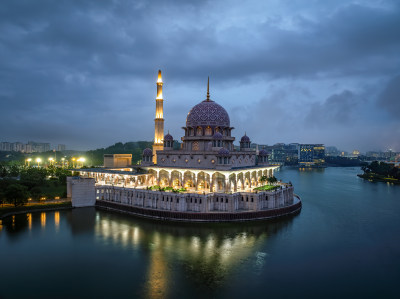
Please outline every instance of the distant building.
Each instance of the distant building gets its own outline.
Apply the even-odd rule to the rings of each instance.
[[[320,166],[324,164],[325,162],[325,146],[322,144],[300,144],[299,147],[298,155],[299,159],[299,165],[302,166]]]
[[[325,149],[325,155],[328,156],[340,156],[341,154],[341,152],[336,148],[338,147],[332,146],[327,146]]]
[[[104,154],[104,167],[107,168],[124,167],[131,166],[132,164],[132,154]]]
[[[32,152],[45,152],[50,151],[50,143],[39,143],[31,141],[30,142],[29,140],[28,145],[30,145],[32,149]]]
[[[60,151],[65,151],[66,149],[66,145],[64,144],[58,144],[57,150]]]
[[[1,142],[0,145],[0,151],[10,151],[27,153],[31,153],[31,148],[29,145],[19,142],[9,143],[11,142]]]
[[[1,142],[0,145],[0,150],[3,151],[11,151],[12,149],[12,144],[8,142]]]
[[[259,146],[260,149],[265,149],[269,154],[269,161],[272,163],[281,163],[285,165],[297,165],[298,163],[298,150],[299,144],[295,143],[287,144],[281,143],[277,143],[277,144],[270,146]]]

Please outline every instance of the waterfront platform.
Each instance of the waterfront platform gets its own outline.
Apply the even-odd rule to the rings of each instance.
[[[247,221],[264,220],[277,218],[292,215],[299,213],[302,207],[302,204],[299,196],[294,195],[292,204],[282,207],[272,209],[268,209],[256,211],[217,212],[181,212],[139,207],[110,201],[98,200],[96,202],[96,207],[102,209],[128,214],[140,217],[166,221],[189,222],[236,222]]]

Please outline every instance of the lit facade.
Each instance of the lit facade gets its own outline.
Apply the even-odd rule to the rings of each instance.
[[[154,154],[152,160],[153,164],[157,162],[157,151],[161,151],[163,150],[164,138],[164,129],[163,106],[163,99],[162,88],[163,84],[162,79],[161,70],[158,71],[157,88],[156,104],[155,123],[155,131],[153,149]]]
[[[294,195],[294,190],[291,184],[279,182],[271,188],[256,189],[265,186],[267,177],[272,177],[278,166],[269,165],[267,151],[251,149],[251,140],[246,134],[240,138],[240,147],[236,149],[233,144],[235,138],[232,133],[234,129],[230,124],[230,119],[226,110],[210,98],[209,85],[208,81],[206,99],[194,106],[187,115],[181,147],[179,150],[174,149],[174,138],[169,133],[164,136],[163,100],[161,70],[158,74],[157,87],[155,129],[153,149],[147,148],[143,151],[141,165],[137,167],[116,168],[112,169],[80,170],[80,176],[94,178],[96,183],[96,197],[100,205],[115,209],[115,203],[127,206],[131,212],[143,215],[148,214],[154,210],[178,213],[178,219],[190,217],[183,213],[193,212],[204,213],[203,218],[212,217],[208,213],[227,213],[224,217],[237,220],[251,220],[251,218],[269,218],[281,214],[275,209],[284,209],[281,215],[298,211],[301,207],[300,199]],[[256,212],[253,216],[247,214],[238,218],[235,213]],[[157,215],[161,218],[173,216]]]

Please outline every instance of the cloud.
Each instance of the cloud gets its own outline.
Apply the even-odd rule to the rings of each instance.
[[[379,99],[378,104],[388,111],[388,113],[395,119],[400,122],[400,76],[396,76],[390,80],[387,86],[386,86]]]
[[[306,127],[313,126],[315,142],[336,124],[342,127],[356,121],[361,125],[366,117],[380,129],[390,122],[382,117],[380,110],[387,109],[395,119],[398,110],[396,82],[383,93],[379,101],[378,112],[373,114],[371,108],[377,94],[383,89],[380,83],[396,76],[400,67],[400,7],[396,1],[323,1],[310,4],[306,1],[186,1],[58,1],[44,0],[40,2],[5,0],[0,11],[0,92],[0,138],[4,140],[38,140],[63,143],[79,148],[90,148],[107,145],[115,141],[152,140],[156,71],[161,67],[165,80],[165,109],[166,125],[178,139],[187,112],[204,97],[205,80],[210,74],[212,82],[212,93],[216,100],[232,113],[231,118],[240,134],[252,130],[254,139],[263,144],[281,138],[300,142],[310,137]],[[260,119],[268,120],[269,134],[260,129]],[[372,89],[367,92],[361,82],[368,82]],[[332,138],[338,141],[340,136],[331,131]]]
[[[348,125],[352,122],[354,122],[355,111],[360,103],[360,99],[355,96],[354,93],[348,90],[345,90],[340,93],[332,95],[326,99],[323,103],[317,103],[310,105],[310,109],[309,112],[305,118],[305,121],[307,125],[323,127],[327,125],[331,125],[340,126]]]

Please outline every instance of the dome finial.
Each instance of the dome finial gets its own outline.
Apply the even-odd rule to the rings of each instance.
[[[207,101],[211,100],[210,99],[209,88],[209,78],[208,76],[207,90]]]

